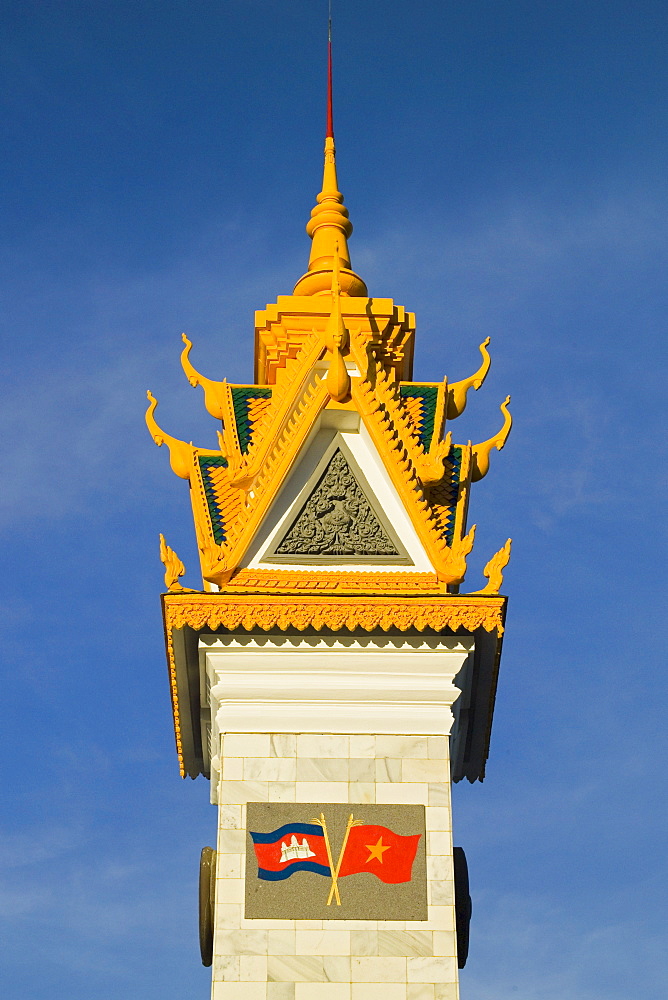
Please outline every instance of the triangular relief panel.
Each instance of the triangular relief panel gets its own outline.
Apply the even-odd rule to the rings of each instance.
[[[366,485],[363,475],[350,455],[345,455],[341,448],[336,447],[306,500],[264,557],[264,561],[309,564],[412,564],[412,560],[396,533],[374,504],[373,494]]]

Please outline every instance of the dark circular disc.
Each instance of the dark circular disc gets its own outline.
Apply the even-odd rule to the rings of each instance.
[[[212,966],[213,954],[213,922],[215,889],[216,851],[210,847],[204,847],[201,852],[199,878],[199,939],[202,964],[207,967]]]
[[[459,969],[464,968],[468,956],[470,923],[472,911],[472,904],[469,887],[468,867],[464,850],[459,847],[453,847],[455,903],[456,927],[458,962]]]

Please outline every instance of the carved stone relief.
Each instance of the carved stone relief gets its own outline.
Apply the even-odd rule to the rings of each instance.
[[[398,539],[394,539],[378,517],[341,450],[337,449],[332,456],[319,481],[295,520],[274,550],[273,557],[302,557],[312,561],[319,557],[324,557],[323,561],[350,561],[351,557],[365,561],[408,562],[406,554]]]

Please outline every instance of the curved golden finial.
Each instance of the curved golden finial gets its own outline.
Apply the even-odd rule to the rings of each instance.
[[[329,369],[326,378],[326,386],[331,397],[338,402],[343,401],[350,392],[350,377],[347,371],[342,352],[348,347],[349,335],[345,326],[341,310],[340,262],[338,242],[334,246],[333,266],[331,284],[332,307],[325,331],[325,342],[332,355]]]
[[[488,337],[478,346],[483,359],[481,366],[473,375],[466,379],[452,384],[448,388],[448,394],[446,418],[452,420],[459,416],[465,410],[467,399],[467,394],[470,388],[477,390],[481,387],[489,371],[491,359],[487,348],[491,339]]]
[[[193,446],[177,439],[163,431],[158,425],[154,417],[154,411],[159,403],[149,390],[147,394],[150,404],[145,415],[146,423],[156,445],[160,446],[167,444],[170,454],[170,464],[174,473],[181,478],[189,480],[192,462]]]
[[[452,432],[448,431],[445,438],[431,446],[428,452],[416,459],[416,466],[423,486],[428,487],[440,482],[444,475],[444,461],[449,454],[452,446]]]
[[[165,568],[165,585],[168,591],[184,591],[183,586],[178,582],[179,578],[185,574],[185,567],[183,563],[172,548],[167,545],[164,536],[160,533],[160,558]]]
[[[476,529],[475,523],[466,535],[459,539],[454,541],[450,547],[445,549],[442,567],[437,567],[437,575],[441,581],[449,585],[458,585],[463,581],[467,567],[467,557],[473,548]]]
[[[483,574],[487,578],[488,582],[484,588],[478,591],[472,593],[479,594],[499,594],[503,581],[503,571],[509,562],[511,547],[511,539],[509,538],[504,545],[488,562],[484,567]]]
[[[229,553],[225,552],[223,545],[218,545],[212,540],[204,540],[200,547],[200,560],[204,579],[214,583],[219,586],[223,586],[227,582],[234,572],[234,564],[230,565]]]
[[[204,393],[205,406],[210,415],[217,419],[224,420],[223,390],[224,382],[213,381],[200,374],[194,367],[188,358],[193,345],[185,333],[181,334],[185,346],[181,354],[181,363],[184,371],[192,387],[202,386]]]
[[[472,473],[471,478],[473,482],[481,480],[487,473],[489,469],[490,453],[493,448],[500,450],[504,447],[512,426],[512,417],[508,409],[511,396],[507,396],[500,408],[504,415],[504,424],[498,433],[486,441],[472,447]]]

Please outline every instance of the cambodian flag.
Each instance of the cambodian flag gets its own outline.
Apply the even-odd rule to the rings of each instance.
[[[289,823],[270,833],[260,833],[249,831],[253,842],[258,864],[258,877],[263,880],[276,881],[286,879],[296,872],[301,871],[311,872],[331,877],[331,869],[322,825],[313,823]]]

